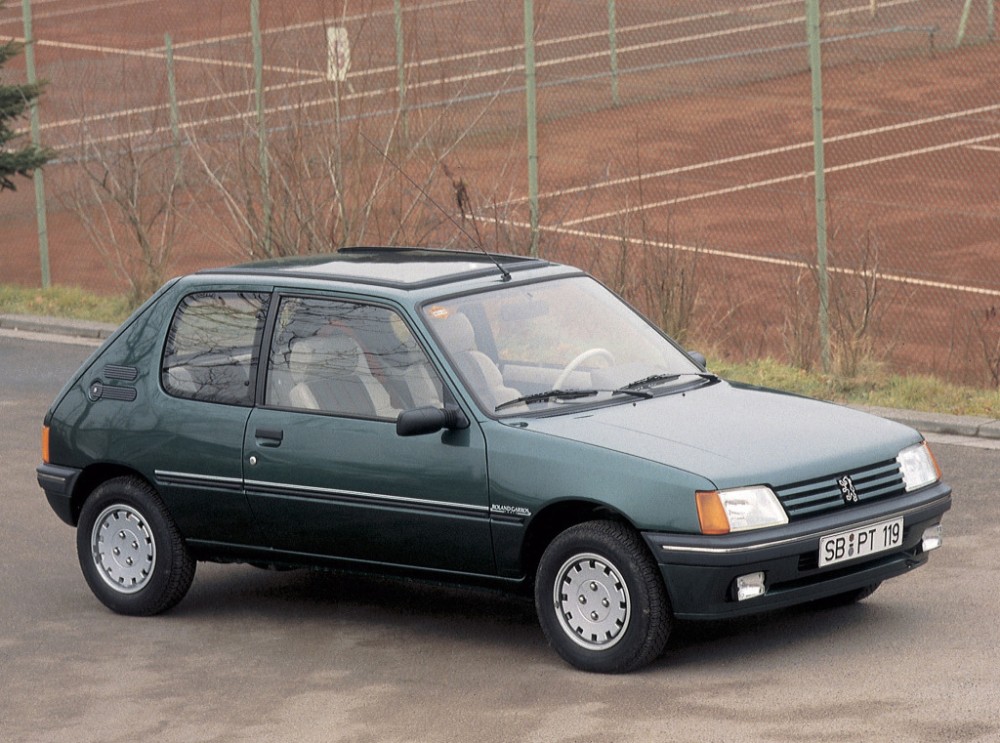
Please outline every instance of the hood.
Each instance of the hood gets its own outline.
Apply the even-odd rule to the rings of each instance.
[[[738,386],[720,382],[691,390],[564,415],[526,420],[530,431],[568,439],[668,465],[706,478],[720,488],[765,484],[775,486],[851,470],[896,457],[900,450],[921,440],[920,434],[906,426],[842,406],[763,389]]]

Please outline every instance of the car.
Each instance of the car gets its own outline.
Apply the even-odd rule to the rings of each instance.
[[[659,657],[677,620],[720,620],[814,601],[853,602],[870,595],[883,581],[923,565],[942,540],[941,520],[952,495],[924,438],[912,428],[839,405],[725,381],[583,270],[538,258],[425,248],[354,248],[323,255],[271,260],[194,273],[168,282],[103,343],[64,386],[44,418],[38,481],[54,513],[76,529],[77,552],[85,581],[102,604],[124,615],[154,615],[174,607],[190,588],[198,561],[383,573],[533,592],[541,629],[556,653],[584,671],[627,673]]]

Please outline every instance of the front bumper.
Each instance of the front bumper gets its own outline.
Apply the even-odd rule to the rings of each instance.
[[[41,464],[36,469],[36,475],[38,483],[45,493],[48,503],[55,513],[67,524],[75,527],[78,514],[74,513],[72,498],[73,488],[81,470],[74,468],[64,467],[48,464]]]
[[[679,535],[648,532],[643,534],[660,567],[676,617],[682,619],[715,619],[750,614],[812,601],[861,588],[907,572],[925,563],[929,555],[922,550],[922,537],[925,529],[940,523],[941,515],[951,507],[951,487],[941,482],[892,500],[846,508],[823,516],[794,522],[784,526],[721,536]],[[903,544],[897,549],[821,568],[817,567],[820,537],[897,517],[904,517]],[[736,601],[733,588],[737,576],[764,571],[767,590],[764,595],[743,601]]]

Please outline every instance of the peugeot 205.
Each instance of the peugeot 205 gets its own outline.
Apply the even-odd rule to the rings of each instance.
[[[647,664],[663,651],[674,621],[728,618],[822,599],[850,602],[869,596],[883,581],[921,566],[942,542],[941,519],[952,498],[925,440],[908,427],[836,405],[724,381],[589,275],[572,267],[530,258],[467,252],[378,248],[208,270],[170,281],[130,317],[73,375],[45,415],[38,480],[55,514],[74,527],[81,570],[95,597],[117,613],[148,616],[168,610],[185,597],[199,561],[392,573],[533,591],[540,625],[552,647],[570,664],[589,671],[624,672]]]

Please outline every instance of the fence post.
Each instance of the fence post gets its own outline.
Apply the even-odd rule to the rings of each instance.
[[[167,67],[168,91],[170,106],[170,120],[174,152],[175,174],[175,181],[181,174],[181,141],[179,123],[179,109],[176,91],[176,86],[172,38],[170,34],[165,33],[165,46]]]
[[[819,290],[819,323],[821,359],[824,372],[830,372],[829,304],[829,294],[827,268],[827,235],[826,212],[825,167],[823,131],[823,111],[820,36],[820,17],[819,0],[806,0],[807,33],[809,48],[809,59],[811,71],[814,144],[815,198],[817,241],[817,266]]]
[[[964,40],[964,38],[973,0],[965,0],[965,4],[961,15],[958,30],[956,36],[955,47],[960,46]],[[992,0],[988,3],[992,5]]]
[[[528,158],[528,181],[531,237],[530,256],[538,256],[539,228],[537,126],[534,32],[534,23],[533,0],[524,0],[525,73],[527,142]]]
[[[33,180],[35,191],[36,216],[38,231],[40,266],[42,288],[46,289],[51,286],[51,279],[49,258],[44,181],[41,167],[33,170]],[[37,81],[34,54],[34,41],[32,27],[30,0],[22,0],[22,11],[25,40],[24,50],[28,85],[35,85]],[[40,130],[40,121],[38,109],[38,101],[37,96],[30,105],[31,144],[38,149],[41,145]]]
[[[615,0],[608,0],[609,38],[611,77],[612,100],[615,107],[620,107],[620,101],[618,83],[619,83],[617,41],[616,20],[616,5]]]
[[[402,0],[394,0],[394,26],[396,41],[396,55],[398,90],[398,103],[403,131],[403,142],[408,142],[409,137],[406,104],[406,89],[403,22],[402,9]]]
[[[263,248],[266,256],[271,256],[271,203],[270,198],[268,153],[263,90],[263,70],[262,47],[260,24],[260,0],[251,0],[251,22],[255,84],[256,107],[259,150],[259,161],[261,173],[261,188],[263,219]]]

